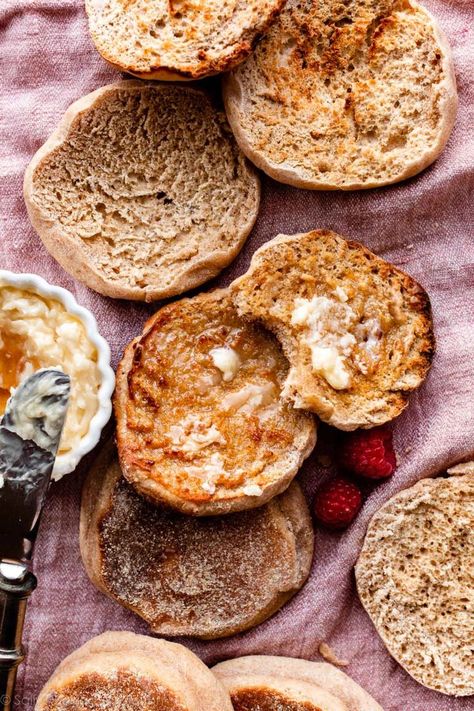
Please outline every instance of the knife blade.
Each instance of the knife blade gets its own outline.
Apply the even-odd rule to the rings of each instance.
[[[50,480],[65,418],[70,394],[70,378],[60,370],[45,369],[38,371],[28,378],[17,388],[7,404],[6,410],[0,424],[0,560],[27,561],[31,559],[40,515]]]

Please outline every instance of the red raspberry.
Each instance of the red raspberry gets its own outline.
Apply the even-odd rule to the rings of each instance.
[[[346,434],[342,442],[339,457],[340,464],[347,471],[353,474],[372,479],[383,479],[391,476],[396,468],[396,457],[393,447],[391,431],[386,426],[367,430],[359,430]]]
[[[313,505],[316,519],[329,528],[340,529],[347,527],[352,521],[360,510],[362,503],[362,496],[360,491],[355,484],[345,479],[339,477],[331,480],[322,485],[316,494]]]

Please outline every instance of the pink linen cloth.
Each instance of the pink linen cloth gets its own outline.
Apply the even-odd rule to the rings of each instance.
[[[425,4],[437,16],[453,47],[461,105],[455,129],[441,158],[421,175],[398,185],[382,189],[342,194],[296,190],[264,178],[260,217],[239,258],[214,284],[224,285],[246,270],[252,253],[263,242],[282,232],[289,234],[323,226],[360,241],[419,280],[431,295],[437,339],[437,352],[429,378],[394,425],[399,468],[392,480],[373,489],[354,525],[342,535],[316,531],[316,552],[311,576],[305,588],[273,618],[246,634],[215,642],[182,641],[209,663],[244,654],[279,654],[318,660],[318,643],[325,641],[350,664],[345,670],[380,702],[386,711],[466,711],[474,708],[474,698],[454,699],[428,690],[417,683],[391,658],[358,601],[352,571],[371,515],[395,492],[458,461],[474,457],[474,243],[472,206],[474,179],[474,16],[472,0],[425,0]],[[101,332],[111,345],[114,366],[128,341],[139,332],[144,321],[156,307],[103,298],[73,279],[48,255],[28,221],[22,195],[22,177],[29,159],[52,131],[68,105],[81,96],[121,77],[98,56],[89,38],[82,0],[0,0],[0,111],[1,245],[0,268],[36,273],[69,289],[81,304],[94,312]],[[147,634],[147,624],[98,592],[89,581],[82,566],[78,544],[80,493],[87,462],[79,470],[51,488],[35,553],[35,571],[40,583],[29,604],[24,639],[29,652],[18,676],[16,710],[31,710],[39,691],[59,662],[71,651],[101,631],[126,629]],[[309,458],[299,477],[309,498],[331,470],[321,452],[331,452],[331,430],[321,427],[317,451]]]

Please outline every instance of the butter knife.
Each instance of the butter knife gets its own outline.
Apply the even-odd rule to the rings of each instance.
[[[5,413],[0,422],[0,711],[12,711],[14,690],[18,665],[23,661],[25,654],[21,641],[27,600],[35,588],[37,581],[30,569],[30,564],[42,509],[49,484],[66,415],[70,392],[70,378],[62,372],[54,369],[42,369],[30,376],[17,388],[7,404]]]

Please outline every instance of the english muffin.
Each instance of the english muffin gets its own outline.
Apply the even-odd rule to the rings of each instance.
[[[447,472],[450,476],[454,476],[468,474],[474,474],[474,461],[468,461],[466,462],[461,462],[449,468]]]
[[[315,421],[310,415],[296,412],[279,398],[289,365],[273,336],[261,328],[247,323],[238,316],[227,291],[219,290],[175,302],[160,309],[147,323],[143,333],[128,346],[118,369],[115,402],[118,450],[124,475],[141,494],[156,503],[162,503],[182,512],[194,515],[213,515],[260,506],[286,488],[315,444]]]
[[[182,80],[197,79],[229,70],[248,56],[257,42],[266,32],[286,0],[220,0],[155,0],[151,3],[146,0],[136,0],[132,3],[121,0],[85,0],[89,22],[89,29],[96,48],[107,61],[122,71],[131,73],[143,79],[164,80]]]
[[[260,323],[276,334],[291,365],[282,392],[295,407],[313,411],[324,421],[343,430],[374,427],[398,416],[407,404],[409,393],[419,386],[428,372],[434,351],[434,341],[429,299],[422,287],[410,277],[357,243],[326,230],[317,230],[291,236],[280,235],[265,244],[254,254],[248,272],[231,284],[231,293],[240,315]]]
[[[68,272],[94,290],[111,297],[150,301],[175,295],[199,285],[213,277],[233,260],[241,248],[257,217],[260,195],[259,179],[238,148],[223,114],[203,91],[186,86],[152,85],[134,81],[123,81],[102,88],[82,98],[69,108],[53,135],[35,155],[26,171],[24,185],[25,201],[32,224],[48,250]]]
[[[454,124],[457,108],[456,86],[449,44],[434,18],[419,4],[410,0],[289,0],[279,18],[251,56],[228,76],[223,86],[227,116],[241,148],[256,165],[277,180],[298,187],[323,190],[371,188],[400,181],[416,174],[433,162],[443,150]]]
[[[34,711],[82,711],[87,708],[96,711],[144,711],[148,709],[155,711],[232,711],[232,705],[228,694],[222,685],[197,656],[181,645],[128,632],[107,632],[91,640],[64,659],[40,692]]]
[[[122,476],[114,448],[109,445],[89,473],[83,490],[80,529],[81,554],[88,574],[94,584],[107,595],[146,620],[154,633],[170,636],[183,635],[211,638],[231,635],[259,624],[275,612],[302,587],[310,571],[313,551],[313,534],[310,516],[303,494],[296,483],[263,507],[222,517],[191,517],[160,509],[139,496]]]
[[[416,681],[436,691],[453,696],[474,695],[474,669],[473,660],[474,638],[474,473],[445,478],[425,479],[392,497],[375,515],[370,522],[361,553],[355,568],[359,596],[389,652]]]
[[[217,677],[229,691],[235,711],[383,711],[380,705],[365,691],[348,676],[332,665],[285,657],[266,656],[262,655],[237,658],[216,665],[212,670]]]

